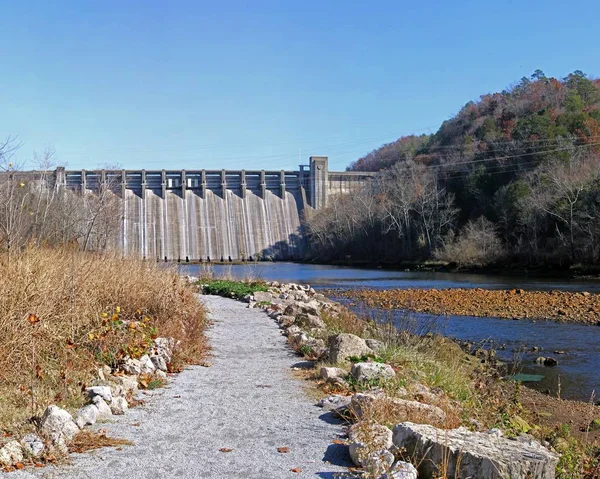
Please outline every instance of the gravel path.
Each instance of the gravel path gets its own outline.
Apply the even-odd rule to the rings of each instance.
[[[203,296],[214,323],[208,333],[213,352],[212,367],[190,367],[177,376],[167,388],[151,392],[146,406],[132,410],[112,423],[100,425],[111,435],[132,440],[135,444],[120,451],[110,448],[73,456],[73,465],[14,472],[9,477],[134,479],[141,478],[243,478],[247,479],[320,478],[329,479],[341,477],[351,464],[345,446],[331,444],[342,432],[342,426],[314,404],[302,390],[302,382],[293,378],[291,368],[300,361],[288,347],[276,324],[262,310],[248,309],[244,303],[213,296]],[[277,453],[277,447],[289,447],[289,453]],[[231,448],[232,452],[220,452],[220,448]],[[295,468],[302,469],[300,473],[290,472]]]

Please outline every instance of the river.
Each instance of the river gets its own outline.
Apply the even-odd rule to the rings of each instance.
[[[463,316],[452,316],[440,318],[424,314],[413,314],[416,320],[423,328],[435,323],[436,330],[447,336],[475,342],[493,341],[496,345],[504,345],[504,349],[498,349],[498,355],[507,362],[518,361],[523,373],[538,375],[543,379],[528,385],[541,390],[550,390],[553,395],[560,393],[561,397],[588,401],[594,391],[600,392],[600,327],[591,325],[558,323],[550,321],[512,320]],[[310,265],[290,263],[260,263],[239,265],[215,265],[210,268],[216,277],[226,276],[239,279],[250,278],[271,281],[307,283],[317,289],[384,288],[465,288],[542,290],[583,291],[600,294],[600,281],[559,279],[553,282],[547,278],[423,272],[407,272],[320,265]],[[558,359],[559,365],[553,368],[536,365],[533,360],[540,355],[549,355]],[[199,276],[203,270],[203,265],[181,265],[180,270],[184,274]],[[407,314],[397,310],[394,314],[398,323],[402,322]],[[563,351],[567,354],[556,355],[553,351]],[[365,308],[357,304],[356,308],[364,312]],[[529,351],[534,347],[540,348],[536,353]],[[373,315],[377,311],[365,311]]]

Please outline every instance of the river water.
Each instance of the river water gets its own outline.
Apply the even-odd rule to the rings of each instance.
[[[424,314],[413,314],[415,320],[423,329],[435,325],[436,331],[451,337],[476,342],[492,342],[504,348],[497,351],[502,359],[510,362],[517,361],[523,373],[544,376],[540,381],[528,384],[533,387],[556,394],[560,391],[561,397],[588,401],[594,391],[600,392],[600,326],[558,323],[550,321],[512,320],[463,316],[452,316],[440,318]],[[549,290],[600,292],[600,281],[538,278],[426,272],[405,272],[320,265],[310,265],[290,263],[260,263],[240,265],[213,265],[210,270],[217,277],[226,276],[239,279],[247,278],[311,284],[316,289],[391,288],[463,288]],[[536,365],[535,358],[541,355],[553,356],[559,360],[559,366],[552,368]],[[180,265],[181,273],[197,276],[206,271],[202,265]],[[399,324],[406,320],[406,312],[396,311],[392,313]],[[356,304],[357,309],[372,314],[378,313]],[[529,352],[533,347],[540,348],[537,352]],[[567,354],[558,355],[553,351],[563,351]]]

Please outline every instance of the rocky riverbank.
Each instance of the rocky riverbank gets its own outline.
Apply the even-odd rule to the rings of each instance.
[[[378,290],[374,289],[338,290],[327,291],[326,294],[364,303],[368,306],[383,309],[399,309],[438,315],[457,315],[514,319],[552,320],[562,322],[572,322],[600,325],[600,295],[585,292],[539,291],[527,291],[520,289],[507,290],[457,289],[408,289]]]
[[[513,400],[497,379],[489,379],[494,374],[472,356],[467,356],[452,342],[443,338],[416,338],[357,318],[344,308],[308,286],[272,282],[267,291],[257,291],[244,297],[251,308],[262,308],[280,325],[290,344],[298,353],[315,362],[312,377],[327,395],[318,404],[350,422],[346,443],[353,460],[368,478],[431,478],[445,472],[449,477],[530,478],[554,478],[559,455],[526,433],[533,428],[522,418],[517,399]],[[501,428],[491,426],[500,424],[502,416],[506,419]]]

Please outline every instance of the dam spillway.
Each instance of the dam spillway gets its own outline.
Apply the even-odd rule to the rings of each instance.
[[[301,255],[303,246],[300,233],[300,202],[297,196],[286,190],[282,198],[267,189],[264,198],[249,190],[244,197],[228,189],[221,196],[208,189],[203,197],[195,191],[187,189],[183,192],[167,191],[164,197],[147,190],[144,199],[128,188],[125,192],[120,237],[124,254],[138,254],[148,258],[166,258],[172,260],[236,259],[261,258],[281,258],[292,259]]]
[[[271,259],[290,260],[302,258],[307,248],[302,229],[303,216],[326,206],[330,195],[349,193],[373,175],[369,173],[329,173],[327,157],[310,157],[310,165],[303,165],[296,171],[232,170],[96,170],[92,171],[56,169],[54,183],[57,188],[65,188],[85,195],[97,193],[102,188],[109,189],[119,200],[120,221],[118,235],[112,243],[127,255],[136,255],[159,260],[184,261]]]

